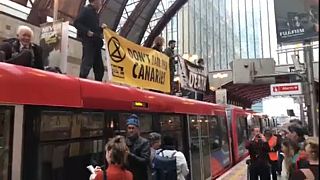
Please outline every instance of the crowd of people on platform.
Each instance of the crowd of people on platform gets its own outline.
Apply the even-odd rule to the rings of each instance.
[[[154,132],[150,133],[148,139],[140,136],[140,124],[139,117],[133,113],[127,119],[127,136],[125,137],[117,135],[108,142],[105,147],[105,163],[97,166],[95,168],[89,179],[92,180],[120,180],[118,179],[127,180],[184,180],[189,172],[186,159],[183,153],[177,150],[177,145],[174,137],[166,135],[163,137],[158,133]]]
[[[249,152],[250,158],[247,162],[248,164],[250,180],[271,180],[277,180],[280,175],[290,180],[319,179],[319,146],[318,137],[308,137],[306,129],[302,126],[301,121],[292,121],[287,127],[275,130],[269,129],[265,129],[262,134],[259,127],[252,127],[252,138],[245,144]]]

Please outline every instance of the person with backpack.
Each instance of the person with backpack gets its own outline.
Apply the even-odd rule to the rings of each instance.
[[[153,168],[152,177],[153,180],[185,180],[185,177],[188,175],[189,171],[186,159],[183,153],[177,150],[176,146],[176,142],[174,138],[170,136],[164,136],[162,142],[162,149],[161,149],[157,151],[152,163]]]
[[[90,175],[90,180],[120,180],[118,179],[125,180],[133,180],[133,176],[131,172],[127,170],[126,171],[125,164],[126,164],[129,150],[127,146],[126,145],[125,138],[121,136],[116,136],[109,141],[106,146],[105,149],[106,152],[105,157],[108,163],[108,168],[103,170],[99,169],[96,169],[94,174]]]

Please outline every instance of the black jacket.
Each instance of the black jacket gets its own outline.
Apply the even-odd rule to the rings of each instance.
[[[268,142],[262,142],[261,140],[257,141],[255,141],[251,140],[251,141],[246,142],[246,148],[248,149],[252,165],[253,164],[267,164],[269,161],[269,157],[268,153],[269,151],[269,147]]]
[[[127,139],[127,145],[129,148],[130,152],[128,158],[128,170],[132,172],[133,174],[133,180],[148,180],[148,170],[150,162],[150,146],[148,140],[144,138],[140,137],[139,137],[134,141],[130,141],[132,140]]]
[[[98,45],[102,47],[103,43],[102,38],[102,28],[100,27],[99,20],[99,16],[95,9],[92,5],[88,4],[90,5],[85,6],[79,14],[74,21],[74,25],[76,28],[78,32],[78,37],[85,43],[93,43]],[[88,31],[92,31],[94,33],[93,37],[88,37],[87,34]]]
[[[27,57],[21,56],[19,59],[17,58],[20,53],[21,55],[20,48],[20,43],[18,39],[16,38],[12,38],[2,41],[4,42],[0,44],[0,50],[4,52],[5,54],[5,62],[16,64],[14,61],[21,61],[19,60],[26,61],[22,58],[31,58],[30,65],[24,65],[26,66],[35,68],[43,70],[44,68],[43,66],[42,51],[41,47],[33,43],[31,43],[30,54],[30,56],[25,56]]]

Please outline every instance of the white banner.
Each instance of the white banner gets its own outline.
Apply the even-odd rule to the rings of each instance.
[[[67,22],[55,21],[57,22],[52,22],[46,23],[41,25],[40,41],[40,45],[42,49],[42,50],[44,65],[45,66],[55,67],[59,67],[62,72],[62,73],[66,73],[67,69],[68,47],[68,32],[69,24],[68,20]]]
[[[203,67],[192,63],[186,60],[179,56],[178,57],[179,66],[180,72],[180,79],[181,87],[192,91],[205,92],[207,88],[207,77],[208,79],[207,74],[206,68]]]

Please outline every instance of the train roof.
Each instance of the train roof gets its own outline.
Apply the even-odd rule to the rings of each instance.
[[[66,107],[93,109],[123,110],[130,111],[147,111],[154,112],[200,114],[212,115],[220,111],[225,111],[225,106],[189,99],[143,90],[136,88],[117,85],[110,83],[105,83],[54,73],[26,67],[4,63],[0,63],[0,104],[20,104],[45,106]],[[133,106],[133,102],[142,102],[147,103],[147,108],[138,108]]]

